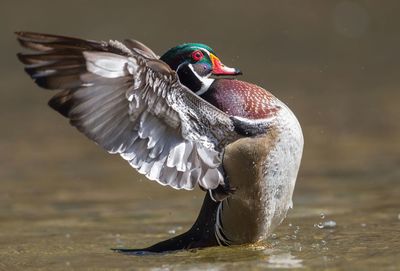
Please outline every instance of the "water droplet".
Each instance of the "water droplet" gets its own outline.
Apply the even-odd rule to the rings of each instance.
[[[323,213],[321,213],[320,216],[321,219],[324,219],[325,218],[325,214]]]
[[[317,243],[314,243],[310,246],[314,249],[319,249],[320,247],[321,246]]]
[[[169,232],[167,233],[171,234],[175,234],[176,232],[176,230],[174,229],[172,229],[167,231]]]
[[[361,225],[360,223],[361,227],[366,227],[368,225],[365,223],[361,223]]]
[[[271,243],[272,246],[276,246],[279,245],[280,241],[277,240],[272,242]]]
[[[292,227],[292,224],[290,223],[287,225],[290,227]]]
[[[324,246],[328,243],[324,240],[321,240],[321,244]]]
[[[335,228],[336,226],[336,222],[332,220],[327,220],[329,221],[319,222],[318,224],[314,224],[314,227],[321,229],[328,229]]]
[[[328,221],[323,222],[324,228],[335,228],[337,224],[336,222],[332,220],[328,220]]]
[[[273,233],[271,236],[272,239],[277,239],[277,234]]]
[[[302,252],[302,248],[301,243],[296,242],[295,244],[294,242],[294,248],[295,250],[300,252],[301,250]]]

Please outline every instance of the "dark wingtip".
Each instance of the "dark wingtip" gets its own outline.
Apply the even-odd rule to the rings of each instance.
[[[36,43],[46,43],[53,42],[60,39],[73,39],[78,40],[74,38],[69,38],[67,37],[49,34],[35,32],[25,31],[16,31],[14,32],[20,42],[24,46],[23,42],[31,43],[29,42]]]
[[[20,45],[24,47],[24,46],[23,42],[24,38],[26,32],[24,31],[15,31],[14,33],[16,36],[16,38]]]
[[[24,54],[20,52],[16,54],[17,57],[19,61],[25,64],[26,64],[25,61]]]
[[[59,92],[48,101],[48,105],[53,109],[62,115],[68,118],[72,105],[71,92],[68,90],[64,90],[66,91]],[[38,80],[37,78],[36,82],[39,86]]]
[[[30,35],[39,34],[37,33],[26,31],[15,31],[14,33],[17,37],[18,39],[22,39]]]
[[[50,35],[36,32],[26,31],[14,31],[14,34],[18,36],[19,37],[38,36],[52,36]]]
[[[48,88],[49,86],[45,77],[41,77],[34,79],[35,82],[39,87],[44,88]]]

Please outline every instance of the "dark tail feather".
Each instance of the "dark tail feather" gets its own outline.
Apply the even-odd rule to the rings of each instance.
[[[143,255],[151,253],[159,253],[187,249],[201,248],[215,246],[219,246],[215,237],[215,226],[217,209],[220,203],[214,202],[207,192],[204,201],[198,217],[191,229],[182,234],[158,243],[147,248],[139,249],[113,249],[114,251],[127,254],[139,255]]]

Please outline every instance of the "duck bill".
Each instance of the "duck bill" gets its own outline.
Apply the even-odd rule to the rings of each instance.
[[[239,69],[227,67],[221,62],[219,58],[212,54],[210,54],[210,56],[212,63],[213,67],[212,74],[215,75],[241,75],[242,73]]]

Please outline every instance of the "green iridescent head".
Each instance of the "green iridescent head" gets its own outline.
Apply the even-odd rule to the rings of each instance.
[[[168,64],[172,69],[178,71],[182,65],[190,65],[199,76],[207,76],[211,74],[218,75],[236,75],[241,73],[238,69],[230,68],[224,65],[219,59],[216,55],[213,49],[206,45],[198,43],[186,43],[170,49],[163,55],[162,55],[160,59]]]
[[[230,68],[224,65],[215,54],[212,48],[206,45],[198,43],[186,43],[172,48],[165,53],[160,59],[168,64],[171,68],[177,72],[180,82],[198,95],[204,94],[209,88],[215,79],[209,77],[211,75],[230,75],[232,76],[242,74],[239,70],[234,68]]]

